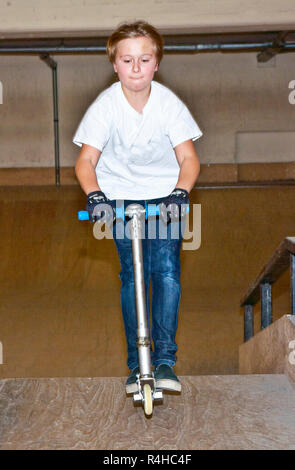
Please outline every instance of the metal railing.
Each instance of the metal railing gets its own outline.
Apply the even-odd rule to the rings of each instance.
[[[240,303],[241,307],[244,307],[244,341],[249,340],[254,334],[254,316],[253,318],[254,305],[261,299],[261,330],[272,324],[272,285],[290,266],[290,283],[291,305],[291,314],[295,315],[295,237],[286,237],[279,245],[270,259],[263,268],[258,276],[251,285],[242,299]]]

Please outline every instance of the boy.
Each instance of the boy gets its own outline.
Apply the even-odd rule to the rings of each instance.
[[[149,315],[149,290],[150,278],[152,283],[152,300],[151,305],[153,350],[152,357],[156,386],[165,389],[180,391],[182,386],[173,369],[175,364],[177,347],[175,343],[180,295],[180,250],[182,239],[171,237],[171,225],[181,223],[176,210],[189,202],[189,194],[199,174],[200,164],[192,141],[202,136],[202,132],[184,104],[173,92],[153,79],[163,55],[163,39],[154,27],[143,21],[122,24],[110,37],[107,44],[107,53],[119,80],[100,94],[88,109],[75,134],[73,142],[82,147],[76,165],[76,175],[87,197],[87,209],[92,221],[96,220],[100,204],[109,204],[114,221],[116,200],[123,201],[125,209],[130,203],[149,204],[159,204],[166,209],[169,221],[166,239],[160,239],[158,234],[155,239],[149,239],[145,223],[145,237],[142,241],[142,245],[147,311]],[[137,327],[131,240],[124,234],[124,239],[116,238],[116,222],[113,226],[113,234],[121,265],[121,302],[128,352],[127,364],[130,370],[126,385],[126,393],[133,393],[137,391],[136,375],[139,371],[137,349]]]

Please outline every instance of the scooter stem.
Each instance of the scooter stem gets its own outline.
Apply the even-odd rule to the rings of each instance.
[[[142,251],[142,243],[141,239],[142,225],[145,221],[145,209],[139,204],[130,204],[126,210],[125,214],[130,218],[130,228],[132,244],[133,261],[136,305],[137,315],[137,328],[139,364],[140,372],[140,377],[152,377],[150,350],[150,339],[147,315],[145,290],[144,273]]]

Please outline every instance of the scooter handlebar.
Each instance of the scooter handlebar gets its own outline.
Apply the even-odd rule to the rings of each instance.
[[[152,216],[159,215],[160,211],[159,206],[153,205],[146,205],[145,210],[145,217],[147,220],[148,216]],[[88,211],[83,210],[78,212],[78,219],[82,221],[89,220],[89,215]],[[116,208],[116,218],[119,219],[125,219],[124,207],[118,207],[120,208]],[[187,205],[186,212],[187,214],[189,211],[189,205]]]

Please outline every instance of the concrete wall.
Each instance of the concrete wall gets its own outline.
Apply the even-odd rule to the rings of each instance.
[[[295,77],[294,53],[280,55],[265,64],[257,64],[256,53],[201,53],[193,55],[167,54],[155,79],[174,90],[187,104],[205,135],[195,144],[204,170],[207,164],[230,164],[276,162],[292,162],[295,139],[295,127],[294,123],[295,105],[290,104],[288,97],[291,91],[288,86]],[[266,0],[242,2],[235,0],[153,0],[147,5],[145,1],[61,0],[38,0],[0,0],[0,38],[17,37],[53,36],[57,34],[67,36],[83,35],[102,36],[111,31],[122,21],[143,18],[151,22],[163,32],[174,34],[178,32],[259,31],[294,29],[295,19],[295,4],[293,0]],[[0,83],[3,95],[0,106],[0,169],[11,168],[50,167],[54,166],[53,102],[51,69],[35,55],[2,55],[0,57]],[[70,141],[86,109],[100,92],[116,79],[105,55],[101,54],[52,55],[58,64],[60,152],[61,167],[70,167],[74,165],[79,149]],[[282,173],[293,171],[289,167],[280,169]],[[229,173],[237,171],[230,168]]]
[[[159,71],[154,78],[172,89],[185,101],[204,133],[203,137],[195,143],[202,164],[220,163],[283,162],[295,161],[293,153],[295,137],[295,106],[290,103],[288,97],[292,90],[288,88],[289,82],[295,79],[295,68],[294,53],[277,55],[272,61],[262,65],[257,63],[256,53],[202,53],[198,54],[167,54],[164,58]],[[54,165],[53,103],[51,69],[35,55],[1,55],[0,60],[0,79],[3,85],[3,102],[0,106],[0,167],[46,167]],[[58,65],[59,120],[61,167],[73,166],[80,149],[72,143],[72,137],[87,108],[100,92],[116,79],[111,66],[104,54],[53,55]]]
[[[206,31],[267,30],[288,29],[294,27],[295,11],[295,4],[293,0],[250,0],[246,2],[239,0],[152,0],[148,2],[141,0],[80,0],[25,0],[0,0],[1,37],[18,34],[33,34],[41,31],[47,33],[61,31],[65,33],[71,32],[92,31],[101,34],[111,30],[121,21],[127,19],[144,18],[163,30],[194,31]]]

